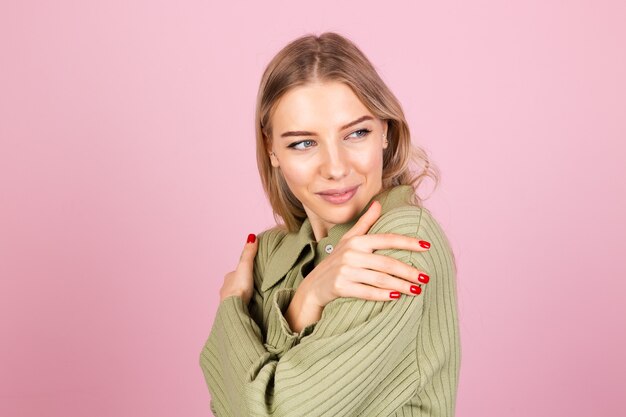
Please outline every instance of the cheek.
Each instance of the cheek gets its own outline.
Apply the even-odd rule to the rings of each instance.
[[[284,177],[288,184],[294,185],[305,184],[310,182],[311,172],[311,168],[307,164],[299,163],[285,163],[281,164],[281,170]]]
[[[371,172],[381,170],[383,162],[382,152],[368,152],[367,154],[363,154],[360,158],[356,159],[355,162],[362,172]]]

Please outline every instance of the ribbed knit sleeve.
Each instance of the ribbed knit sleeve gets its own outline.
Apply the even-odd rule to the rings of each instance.
[[[427,208],[423,208],[419,236],[431,242],[431,248],[417,259],[423,260],[431,274],[431,280],[426,286],[422,322],[418,330],[416,348],[419,371],[421,377],[418,386],[420,413],[407,414],[413,416],[454,416],[455,412],[456,398],[461,361],[461,349],[458,316],[456,281],[456,265],[453,251],[443,230]]]
[[[270,353],[274,353],[280,359],[284,353],[297,344],[305,336],[311,333],[317,324],[317,322],[308,325],[299,332],[292,331],[284,315],[294,295],[296,290],[291,288],[284,288],[275,291],[272,297],[272,304],[270,314],[267,336],[267,342],[265,346]]]
[[[371,301],[353,298],[337,298],[324,308],[321,319],[310,329],[285,340],[280,353],[270,350],[264,343],[259,324],[249,316],[248,308],[238,296],[228,297],[220,303],[210,335],[201,353],[200,362],[213,398],[211,406],[216,417],[237,416],[279,417],[296,416],[391,416],[422,390],[433,388],[440,401],[454,402],[455,391],[432,385],[428,378],[439,377],[444,364],[453,355],[454,343],[430,345],[422,358],[429,364],[420,364],[420,332],[426,311],[441,311],[443,315],[455,313],[456,303],[425,308],[426,293],[430,291],[432,282],[425,286],[422,294],[417,296],[401,294],[400,298],[387,301]],[[430,228],[426,238],[421,227],[422,209],[415,207],[403,208],[383,215],[368,233],[398,233],[431,240],[431,249],[425,253],[394,249],[377,251],[417,267],[430,275],[432,280],[450,280],[450,276],[441,276],[435,264],[450,251],[446,240],[436,235],[437,229]],[[451,408],[430,402],[419,416],[451,416]],[[425,334],[423,338],[440,340],[440,335]],[[431,324],[429,330],[438,333],[443,329]],[[273,308],[280,310],[281,303],[279,295]],[[455,333],[452,326],[444,330]],[[289,335],[288,326],[282,329]]]

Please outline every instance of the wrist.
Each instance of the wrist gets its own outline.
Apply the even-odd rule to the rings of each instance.
[[[311,298],[311,294],[302,283],[298,288],[295,293],[286,312],[285,317],[292,331],[298,333],[307,326],[320,320],[323,308],[319,307]]]
[[[240,297],[245,300],[242,292],[229,291],[229,292],[220,294],[220,302],[224,301],[227,298],[232,296],[236,296]]]

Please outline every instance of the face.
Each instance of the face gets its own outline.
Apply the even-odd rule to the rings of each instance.
[[[312,226],[317,241],[326,235],[333,225],[350,221],[364,209],[369,200],[382,189],[383,151],[388,145],[383,136],[387,130],[387,123],[371,114],[348,86],[340,82],[324,82],[295,87],[287,92],[276,105],[272,119],[273,131],[271,141],[274,155],[270,155],[272,165],[280,170],[291,191],[303,205]],[[322,193],[334,194],[348,188],[352,190],[342,195],[323,195]]]

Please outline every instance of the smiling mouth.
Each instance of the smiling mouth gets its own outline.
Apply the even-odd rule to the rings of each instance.
[[[353,198],[357,191],[360,185],[347,189],[343,192],[337,193],[328,194],[330,193],[318,193],[319,196],[326,201],[333,204],[342,204],[348,201]]]
[[[339,196],[353,191],[354,190],[360,186],[358,185],[355,186],[347,188],[323,192],[317,194],[324,195]]]

